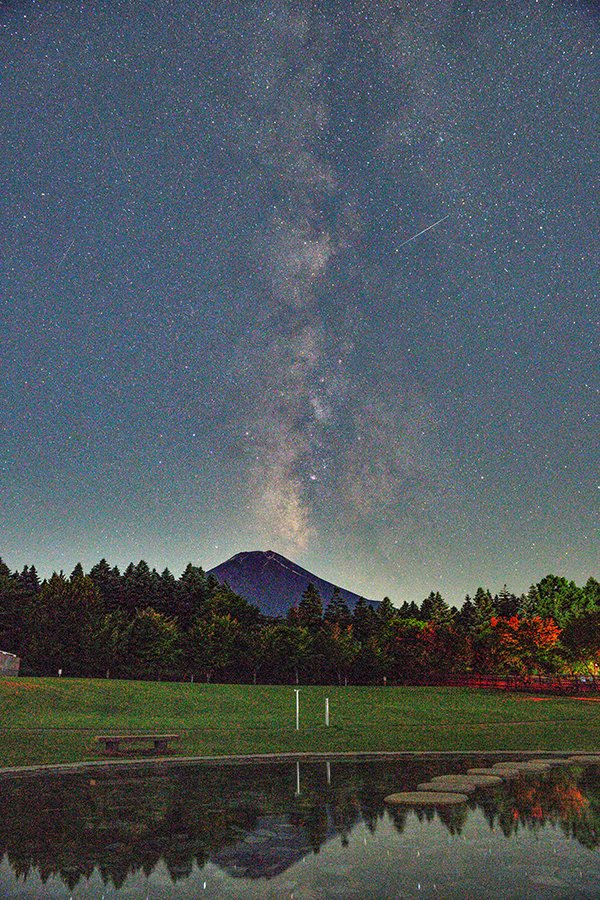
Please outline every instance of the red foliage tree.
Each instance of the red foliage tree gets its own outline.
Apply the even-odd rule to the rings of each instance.
[[[520,674],[528,674],[535,670],[550,671],[553,666],[552,650],[557,645],[561,630],[552,619],[543,619],[539,616],[524,618],[515,615],[510,617],[492,617],[491,622],[493,638],[491,644],[491,662],[495,671],[501,674],[515,673]]]

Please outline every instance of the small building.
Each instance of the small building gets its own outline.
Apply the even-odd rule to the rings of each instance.
[[[19,674],[20,662],[20,658],[14,654],[0,650],[0,677],[5,676],[16,676]]]

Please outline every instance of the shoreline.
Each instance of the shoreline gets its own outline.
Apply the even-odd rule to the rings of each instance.
[[[89,771],[108,771],[123,767],[142,768],[155,765],[170,767],[181,765],[263,765],[280,762],[353,761],[373,761],[391,759],[438,758],[461,757],[516,757],[521,758],[545,756],[550,758],[595,755],[594,751],[580,750],[549,751],[539,749],[526,751],[516,750],[467,751],[463,750],[441,751],[353,751],[323,752],[317,751],[183,757],[171,756],[124,759],[89,760],[70,763],[38,764],[29,766],[6,767],[0,768],[0,779],[45,775],[66,775]]]

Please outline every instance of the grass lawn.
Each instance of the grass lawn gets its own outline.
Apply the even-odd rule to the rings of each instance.
[[[0,767],[85,760],[101,758],[93,739],[99,734],[153,731],[182,734],[176,754],[198,756],[305,751],[383,751],[600,750],[600,701],[547,696],[537,701],[528,695],[460,688],[300,686],[300,731],[295,731],[295,695],[293,686],[218,685],[51,678],[0,679]],[[325,697],[330,700],[330,727],[324,727]]]

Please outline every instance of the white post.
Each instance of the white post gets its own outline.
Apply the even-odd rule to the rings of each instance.
[[[295,690],[296,698],[296,731],[300,730],[299,729],[299,689],[293,689]]]
[[[328,728],[329,724],[329,698],[325,698],[325,724]]]
[[[300,768],[299,761],[297,761],[296,764],[296,796],[300,796]]]
[[[326,766],[327,784],[331,786],[331,772],[330,761],[326,761]]]

